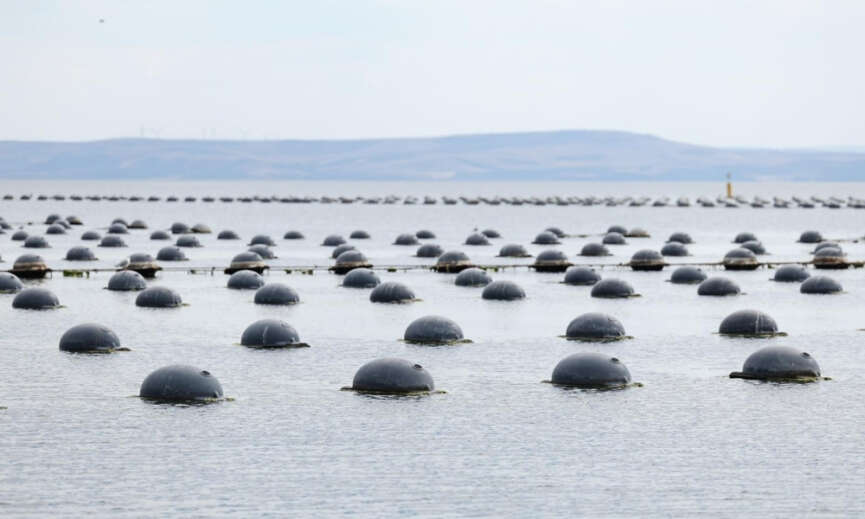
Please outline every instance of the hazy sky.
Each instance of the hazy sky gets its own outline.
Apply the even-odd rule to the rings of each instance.
[[[85,140],[124,136],[215,138],[346,138],[586,128],[630,130],[700,144],[785,147],[865,145],[865,1],[799,0],[763,1],[506,1],[448,0],[240,1],[70,1],[0,1],[0,139]]]

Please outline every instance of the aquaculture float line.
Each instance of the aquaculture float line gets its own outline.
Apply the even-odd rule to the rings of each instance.
[[[287,274],[302,274],[311,275],[316,272],[335,271],[334,265],[270,265],[266,270],[283,272]],[[43,272],[47,274],[59,273],[66,277],[88,277],[92,274],[101,273],[112,273],[130,269],[106,268],[66,269],[48,269]],[[392,264],[386,265],[365,266],[366,269],[391,272],[419,270],[437,271],[436,264]],[[159,270],[167,272],[185,272],[189,274],[208,274],[223,273],[227,270],[225,266],[200,266],[196,267],[176,266],[162,266]],[[534,263],[521,263],[519,264],[495,264],[473,265],[473,267],[494,272],[511,269],[533,269],[541,271]],[[631,262],[625,263],[574,263],[570,266],[604,269],[635,269]],[[686,266],[724,268],[724,262],[677,262],[675,263],[665,263],[664,266],[673,268]],[[788,265],[815,265],[811,259],[806,261],[785,261],[761,262],[754,268],[765,268],[772,269],[779,266]],[[865,268],[865,260],[845,262],[846,268]]]

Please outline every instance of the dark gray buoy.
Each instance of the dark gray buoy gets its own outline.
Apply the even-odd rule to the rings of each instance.
[[[633,287],[626,281],[616,278],[607,278],[601,280],[593,286],[591,293],[591,297],[602,298],[627,298],[635,295]]]
[[[299,231],[293,230],[289,230],[291,231],[288,231],[283,235],[283,239],[290,240],[297,240],[304,239],[304,235]]]
[[[46,265],[42,257],[34,254],[23,254],[16,259],[10,272],[11,273],[21,279],[39,279],[44,278],[47,273],[52,271]]]
[[[731,250],[724,256],[722,264],[726,270],[755,270],[760,265],[755,255],[751,250],[739,247]]]
[[[23,284],[17,276],[13,274],[5,272],[0,272],[0,293],[17,293],[23,288]]]
[[[838,242],[824,241],[816,245],[812,253],[813,254],[824,248],[831,247],[841,249],[841,245]]]
[[[51,224],[46,230],[46,235],[61,235],[66,234],[66,228],[61,225],[57,224]]]
[[[292,288],[284,284],[275,282],[266,284],[257,290],[254,297],[255,304],[272,305],[290,305],[300,303],[299,294]]]
[[[407,233],[405,233],[397,236],[394,242],[394,245],[399,245],[403,246],[416,245],[419,243],[415,235]]]
[[[352,239],[370,239],[370,235],[367,231],[363,230],[355,230],[350,234],[349,238]]]
[[[24,240],[23,247],[28,248],[50,248],[50,245],[44,237],[35,235],[31,235],[33,236],[29,236]]]
[[[107,232],[109,234],[128,234],[127,226],[124,223],[119,222],[113,223],[108,227]]]
[[[480,246],[491,245],[488,239],[483,233],[472,233],[467,237],[465,241],[465,245],[476,246]]]
[[[595,284],[601,280],[601,276],[593,269],[586,267],[569,267],[566,272],[563,283],[571,285],[584,286],[590,286]]]
[[[47,225],[53,224],[54,223],[60,220],[62,220],[62,217],[58,214],[54,213],[47,216],[45,221],[43,222]]]
[[[59,300],[54,293],[46,289],[35,287],[26,288],[17,293],[12,303],[12,308],[23,309],[38,310],[58,308],[60,304]]]
[[[159,286],[152,286],[141,291],[136,298],[135,304],[140,307],[155,308],[174,308],[182,305],[182,300],[180,295],[170,288]]]
[[[450,344],[464,340],[463,332],[457,323],[452,320],[445,317],[433,315],[428,315],[415,320],[406,328],[403,339],[407,342],[421,344]]]
[[[252,270],[245,269],[243,270],[239,270],[231,274],[227,282],[227,288],[234,289],[257,289],[262,287],[265,283],[264,279],[259,273]]]
[[[14,241],[25,241],[28,237],[29,236],[27,232],[22,230],[17,231],[11,235],[11,240]]]
[[[325,238],[322,243],[322,246],[336,247],[336,246],[344,244],[346,241],[342,236],[333,234],[335,235],[330,235]]]
[[[146,283],[144,277],[137,272],[129,270],[122,270],[112,275],[108,282],[107,289],[114,291],[136,291],[146,289]]]
[[[370,301],[374,303],[408,303],[416,300],[414,292],[404,284],[397,282],[386,282],[378,285],[370,292]]]
[[[733,281],[728,278],[717,276],[713,276],[700,283],[697,290],[698,295],[705,296],[724,296],[737,295],[741,293],[740,287]]]
[[[563,252],[553,249],[549,249],[538,254],[532,267],[536,272],[564,272],[566,269],[574,264],[568,261],[567,257]]]
[[[381,358],[369,362],[360,367],[354,377],[351,389],[356,391],[381,394],[405,394],[434,391],[435,387],[432,376],[420,365],[403,359],[391,358]]]
[[[733,243],[739,244],[744,243],[748,241],[758,241],[757,237],[753,233],[749,232],[741,232],[735,236]]]
[[[554,369],[551,379],[553,384],[584,389],[614,389],[623,388],[631,383],[631,376],[626,366],[616,358],[599,353],[589,352],[581,352],[570,355],[559,362]]]
[[[810,276],[809,272],[801,265],[783,265],[776,270],[773,279],[774,281],[783,282],[801,282],[809,278]]]
[[[191,229],[191,233],[202,234],[208,234],[212,233],[211,228],[207,225],[203,223],[198,223],[193,225]]]
[[[259,244],[248,247],[248,252],[252,252],[259,255],[263,259],[267,260],[276,258],[274,252],[267,246],[263,244]]]
[[[732,372],[729,378],[736,378],[775,381],[809,381],[819,379],[821,372],[818,364],[810,354],[785,346],[769,346],[760,349],[750,355],[745,361],[741,372]]]
[[[170,229],[172,234],[186,234],[190,232],[189,226],[181,222],[176,222],[171,225]]]
[[[675,232],[667,239],[668,243],[673,242],[677,242],[685,245],[693,243],[691,236],[687,233],[683,232]]]
[[[102,239],[98,245],[99,247],[112,248],[118,248],[127,247],[126,243],[120,236],[116,235],[105,235]]]
[[[820,232],[815,230],[809,230],[801,233],[798,241],[801,243],[818,243],[824,240]]]
[[[372,270],[365,268],[357,268],[348,272],[343,280],[342,285],[343,287],[352,288],[374,288],[380,284],[380,279]]]
[[[186,234],[178,237],[175,243],[176,247],[181,247],[192,248],[203,247],[197,237],[193,234]]]
[[[148,228],[147,223],[140,219],[136,219],[131,222],[127,227],[129,228],[127,229],[134,229],[139,230],[146,229]]]
[[[499,252],[498,256],[501,257],[519,257],[517,258],[531,257],[523,245],[517,244],[507,244],[502,246]]]
[[[667,242],[661,249],[660,253],[662,256],[677,257],[681,257],[688,256],[689,252],[686,246],[679,242]]]
[[[232,230],[222,230],[217,236],[217,240],[239,240],[240,238],[236,232]]]
[[[625,239],[624,235],[616,232],[609,232],[602,238],[602,243],[608,245],[623,245],[627,243]]]
[[[417,250],[415,255],[418,257],[427,258],[432,258],[440,256],[443,252],[442,247],[436,244],[432,243],[427,243],[420,246]]]
[[[600,313],[585,313],[572,320],[567,327],[566,332],[566,338],[575,340],[598,341],[607,341],[624,339],[626,336],[624,327],[620,321],[614,317]]]
[[[155,277],[156,273],[162,269],[150,254],[144,253],[133,253],[128,258],[128,262],[123,269],[136,272],[149,279]]]
[[[747,249],[751,251],[756,255],[763,255],[767,253],[764,247],[761,242],[755,240],[751,240],[740,244],[740,247]]]
[[[612,225],[607,229],[607,233],[617,233],[623,235],[627,233],[627,229],[624,226],[620,225]]]
[[[339,275],[345,274],[356,268],[368,268],[372,267],[368,259],[359,250],[346,250],[337,257],[335,265],[329,269]]]
[[[481,231],[481,235],[482,234],[488,238],[495,239],[499,238],[501,237],[500,233],[496,230],[487,228]]]
[[[159,250],[157,254],[156,259],[160,261],[184,261],[188,260],[184,252],[179,248],[175,246],[166,246]]]
[[[765,337],[778,335],[778,328],[776,322],[768,315],[762,312],[754,310],[741,310],[731,314],[724,319],[720,325],[719,329],[719,333],[723,335]]]
[[[523,289],[514,282],[507,280],[498,280],[492,282],[483,289],[482,298],[486,300],[512,301],[517,300],[524,299],[526,295]]]
[[[217,379],[207,371],[185,365],[171,365],[156,370],[148,375],[142,383],[139,393],[139,397],[160,402],[202,402],[215,400],[223,398],[223,388]]]
[[[69,249],[67,252],[65,259],[68,261],[96,261],[97,259],[95,255],[90,248],[82,246],[77,246]]]
[[[649,249],[642,249],[633,254],[629,263],[630,267],[635,271],[657,271],[662,270],[667,264],[659,252]]]
[[[611,255],[608,249],[603,244],[597,243],[588,243],[581,248],[580,256],[596,257],[603,256],[609,256]]]
[[[82,234],[81,236],[81,240],[88,241],[97,241],[101,239],[101,235],[98,232],[90,230],[92,231],[87,231]]]
[[[812,260],[815,268],[818,269],[845,269],[849,267],[849,263],[845,259],[845,253],[838,247],[825,247],[816,251]]]
[[[301,342],[298,334],[296,330],[286,322],[275,319],[263,319],[250,324],[244,331],[241,338],[241,344],[245,346],[259,348],[309,347],[309,345]]]
[[[161,230],[157,230],[152,233],[151,232],[150,239],[153,240],[167,240],[171,239],[169,234],[165,231]]]
[[[468,256],[464,252],[454,250],[446,252],[439,256],[435,265],[433,268],[436,272],[451,273],[457,273],[474,266]]]
[[[431,231],[429,230],[423,229],[416,232],[415,235],[418,239],[435,239],[436,235]]]
[[[86,323],[75,326],[64,333],[60,340],[59,345],[59,350],[75,353],[110,353],[120,348],[121,344],[117,335],[110,329],[102,325],[93,323]]]
[[[455,278],[454,283],[457,286],[472,287],[484,287],[493,281],[484,270],[474,267],[461,271]]]
[[[843,291],[842,285],[834,279],[827,276],[818,275],[810,277],[801,283],[800,288],[800,292],[804,294],[830,294],[839,293]]]
[[[702,282],[707,279],[707,274],[697,267],[689,266],[682,266],[673,271],[670,282],[676,284],[697,284]]]
[[[257,245],[274,246],[275,243],[271,237],[267,235],[260,234],[253,236],[248,245],[251,246]]]
[[[545,231],[538,234],[534,239],[532,243],[540,245],[553,245],[561,243],[558,238],[553,232]]]
[[[356,250],[356,247],[354,245],[346,244],[342,244],[332,249],[331,258],[334,259],[338,258],[340,254],[349,250]]]
[[[544,229],[544,231],[553,233],[556,237],[560,238],[564,238],[568,235],[560,228],[555,226],[551,226]]]

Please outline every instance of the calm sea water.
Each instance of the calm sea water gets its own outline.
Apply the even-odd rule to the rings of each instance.
[[[368,290],[341,289],[338,275],[271,272],[266,279],[287,283],[300,293],[302,304],[278,308],[253,305],[251,292],[225,289],[225,274],[162,273],[153,283],[173,287],[190,306],[166,311],[135,308],[135,294],[104,291],[109,274],[29,282],[55,291],[65,308],[38,313],[11,309],[11,295],[0,295],[0,407],[0,515],[141,517],[240,516],[591,516],[863,516],[865,469],[864,329],[865,279],[861,270],[830,272],[846,289],[840,296],[805,296],[794,285],[772,283],[770,271],[722,273],[738,282],[746,294],[727,298],[698,297],[695,287],[668,284],[670,270],[643,274],[609,266],[601,275],[627,279],[643,297],[626,300],[590,299],[589,288],[561,285],[561,275],[510,269],[492,275],[521,284],[529,297],[516,303],[483,301],[479,289],[454,287],[453,276],[418,270],[379,273],[381,278],[407,283],[423,301],[407,305],[378,305],[368,302]],[[755,231],[774,259],[808,259],[810,246],[795,242],[801,230],[818,229],[829,238],[848,239],[865,236],[865,210],[740,209],[520,206],[326,205],[38,201],[0,202],[0,213],[8,222],[40,222],[50,213],[78,215],[86,224],[63,236],[47,236],[53,248],[38,251],[54,269],[80,266],[61,259],[85,229],[103,230],[113,218],[144,219],[151,228],[126,235],[127,249],[93,248],[106,268],[133,252],[155,252],[168,243],[149,241],[149,233],[177,221],[210,224],[215,234],[199,236],[204,248],[187,250],[190,266],[225,266],[244,244],[215,240],[218,230],[233,228],[246,242],[254,234],[271,234],[280,265],[329,265],[331,249],[319,245],[324,235],[366,229],[373,239],[353,242],[375,265],[425,263],[413,256],[415,248],[390,245],[397,234],[430,228],[445,249],[461,249],[478,263],[502,263],[495,253],[503,243],[522,243],[535,254],[544,248],[529,244],[536,233],[553,224],[571,233],[601,233],[611,224],[645,228],[653,235],[612,249],[610,264],[626,261],[639,248],[659,249],[672,231],[688,231],[696,241],[686,261],[719,261],[738,231]],[[421,195],[606,194],[717,196],[723,185],[695,184],[146,183],[5,182],[0,192],[167,195]],[[233,401],[198,407],[155,405],[136,398],[141,381],[152,370],[170,363],[189,363],[215,374]],[[397,356],[423,364],[446,393],[417,398],[377,398],[341,391],[361,364],[381,356]],[[643,387],[611,392],[566,391],[543,383],[561,357],[583,350],[607,352],[621,359]],[[830,380],[812,384],[767,384],[728,379],[750,353],[771,343],[810,351]],[[70,326],[93,321],[109,325],[132,351],[98,357],[60,353],[57,340]],[[256,352],[237,345],[245,326],[267,316],[289,321],[311,349]],[[430,313],[453,317],[473,343],[450,347],[419,347],[398,341],[411,320]],[[593,310],[619,317],[634,340],[607,344],[572,343],[559,338],[572,318]],[[772,339],[730,339],[713,334],[726,314],[745,308],[761,309],[773,316],[788,336]],[[865,195],[865,184],[737,184],[743,195]],[[490,248],[460,245],[470,231],[490,227],[503,234]],[[27,249],[0,234],[4,269]],[[558,247],[575,262],[581,245],[598,238],[568,238]],[[865,259],[865,243],[844,243],[850,259]],[[299,242],[280,239],[287,229],[301,230],[308,239]],[[44,233],[42,223],[24,226],[31,233]]]

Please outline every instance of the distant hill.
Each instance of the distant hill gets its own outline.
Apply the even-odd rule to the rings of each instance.
[[[865,153],[849,151],[730,149],[697,146],[634,133],[584,130],[393,139],[234,141],[192,140],[120,139],[86,142],[0,142],[0,178],[93,179],[271,179],[421,180],[442,179],[467,180],[590,180],[607,181],[630,180],[716,180],[729,170],[737,180],[805,180],[836,181],[865,179]]]

